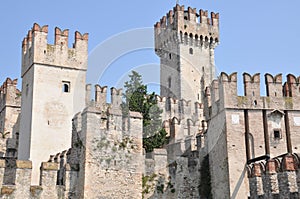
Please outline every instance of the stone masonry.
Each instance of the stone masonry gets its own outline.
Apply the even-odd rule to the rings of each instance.
[[[150,153],[144,153],[142,141],[143,119],[141,114],[136,112],[123,113],[121,108],[122,100],[122,89],[110,88],[110,102],[107,101],[108,89],[104,86],[86,84],[88,34],[75,33],[75,42],[71,49],[68,45],[68,30],[55,29],[55,41],[53,45],[47,42],[48,27],[35,24],[23,41],[22,49],[22,93],[17,88],[17,80],[6,79],[0,89],[0,198],[10,199],[21,198],[44,199],[143,198],[161,199],[232,198],[300,198],[300,78],[288,73],[285,82],[281,74],[273,75],[265,74],[266,97],[260,94],[260,74],[243,74],[244,95],[239,96],[237,92],[238,73],[227,74],[223,72],[216,78],[214,63],[214,49],[219,43],[219,13],[212,13],[209,19],[207,11],[176,5],[167,15],[154,25],[155,43],[155,51],[161,62],[161,96],[156,96],[157,105],[162,111],[162,126],[167,132],[169,142],[161,148],[156,148]],[[94,89],[94,97],[91,96]]]

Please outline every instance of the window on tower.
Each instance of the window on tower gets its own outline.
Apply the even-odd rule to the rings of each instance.
[[[168,80],[168,88],[171,88],[171,77],[169,77]]]
[[[274,139],[281,139],[282,138],[281,134],[281,130],[279,129],[275,129],[273,130],[274,134]]]
[[[66,93],[69,93],[70,91],[70,82],[64,81],[62,83],[62,91]]]
[[[189,50],[189,54],[193,55],[193,48],[190,48]]]
[[[25,92],[26,96],[28,96],[29,88],[29,84],[26,84],[26,91]]]

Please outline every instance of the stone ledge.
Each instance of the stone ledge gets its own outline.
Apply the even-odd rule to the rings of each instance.
[[[2,186],[1,191],[1,195],[11,195],[15,190],[15,186],[11,185],[13,186]]]
[[[129,111],[129,115],[131,118],[135,118],[142,119],[143,117],[141,113],[137,112]]]
[[[58,163],[50,162],[43,162],[41,166],[41,169],[44,170],[56,170],[56,172],[59,168],[59,167]]]
[[[32,169],[32,162],[30,161],[20,160],[16,160],[16,168],[19,169]]]

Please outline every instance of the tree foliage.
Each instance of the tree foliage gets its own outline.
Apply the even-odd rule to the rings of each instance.
[[[147,86],[143,84],[141,75],[135,71],[132,71],[132,74],[129,75],[129,81],[125,82],[125,93],[124,95],[125,101],[123,104],[123,113],[128,113],[128,111],[132,111],[139,112],[143,115],[143,146],[147,152],[151,152],[155,148],[160,148],[165,144],[167,140],[166,136],[167,134],[163,128],[162,130],[162,123],[161,116],[162,110],[157,106],[157,102],[155,98],[155,93],[147,94]]]

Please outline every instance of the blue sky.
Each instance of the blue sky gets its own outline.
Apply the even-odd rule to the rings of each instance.
[[[0,50],[1,54],[0,65],[0,81],[4,81],[6,77],[18,78],[20,83],[21,47],[21,41],[35,21],[41,25],[49,24],[49,42],[53,43],[54,28],[58,26],[62,29],[70,29],[70,43],[73,42],[74,34],[76,30],[89,33],[89,52],[94,58],[89,64],[90,74],[87,82],[111,86],[119,86],[129,70],[133,68],[145,74],[146,83],[156,83],[159,75],[159,60],[150,45],[153,40],[152,31],[153,24],[175,6],[176,0],[156,0],[146,1],[136,0],[122,1],[118,0],[102,1],[60,1],[56,0],[50,1],[31,0],[25,1],[2,1],[0,9]],[[207,1],[192,0],[188,1],[180,0],[180,4],[197,8],[197,10],[204,9],[220,13],[220,45],[216,48],[215,59],[218,72],[224,71],[228,73],[237,71],[241,81],[241,73],[246,72],[253,74],[259,71],[262,75],[267,72],[274,75],[278,73],[288,74],[292,73],[298,76],[300,72],[299,48],[300,44],[300,19],[299,15],[300,1],[296,0],[283,1],[275,0],[253,0],[249,1],[227,0],[213,0]],[[137,33],[136,29],[141,30],[140,42],[145,40],[144,48],[130,50],[119,56],[115,56],[110,62],[102,63],[104,59],[126,44],[123,36],[127,33]],[[104,65],[106,73],[99,72]],[[109,47],[105,46],[111,42],[114,44]]]

